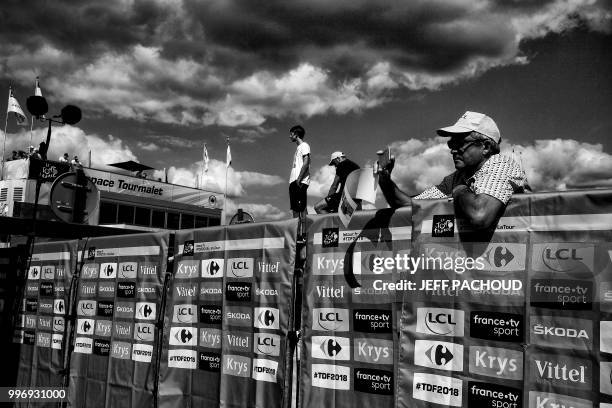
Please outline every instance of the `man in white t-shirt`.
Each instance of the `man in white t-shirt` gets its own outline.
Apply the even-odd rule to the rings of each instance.
[[[310,147],[303,139],[305,135],[305,130],[301,125],[291,127],[289,136],[291,141],[297,143],[297,148],[294,157],[289,182],[290,207],[293,212],[293,218],[299,217],[303,220],[306,214],[307,191],[310,181],[309,175],[310,159]]]

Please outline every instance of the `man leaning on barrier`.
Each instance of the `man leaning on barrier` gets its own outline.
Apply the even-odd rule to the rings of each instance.
[[[481,113],[467,111],[454,125],[436,130],[438,135],[451,138],[447,143],[453,158],[456,171],[444,178],[440,184],[428,188],[420,194],[412,197],[400,190],[391,179],[391,174],[394,164],[394,157],[383,164],[379,172],[379,184],[387,201],[392,208],[410,205],[412,199],[434,199],[450,197],[454,199],[455,210],[460,217],[466,218],[475,229],[486,229],[492,226],[503,212],[513,193],[520,193],[525,191],[526,178],[521,166],[509,157],[499,154],[501,137],[498,127],[490,117]]]

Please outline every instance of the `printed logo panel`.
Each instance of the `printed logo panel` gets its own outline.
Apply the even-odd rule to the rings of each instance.
[[[56,332],[63,333],[65,329],[65,319],[62,317],[53,317],[53,331]]]
[[[599,291],[600,311],[605,312],[612,313],[612,282],[606,281],[607,282],[602,282],[598,285],[599,287]]]
[[[333,331],[340,332],[349,331],[349,313],[348,309],[324,308],[315,308],[313,311],[313,330],[326,331]]]
[[[593,245],[582,243],[570,243],[565,242],[561,243],[555,243],[533,244],[532,268],[534,271],[549,272],[560,272],[574,274],[579,274],[583,273],[592,274],[594,271],[594,265],[595,249]]]
[[[351,353],[350,350],[350,339],[345,337],[316,336],[312,336],[312,341],[311,354],[313,358],[333,360],[350,360]]]
[[[222,323],[222,310],[221,306],[215,305],[200,305],[198,309],[199,313],[199,322],[201,323],[219,325]]]
[[[340,283],[335,284],[333,280],[326,281],[321,281],[314,285],[312,290],[309,295],[314,297],[316,302],[337,302],[345,300],[348,300],[349,296],[350,290],[347,286]]]
[[[52,328],[53,322],[51,317],[47,317],[39,316],[38,319],[38,329],[43,330],[52,330]]]
[[[571,349],[592,350],[593,325],[592,321],[570,317],[550,316],[532,316],[530,320],[530,343],[551,347]]]
[[[39,347],[51,347],[51,333],[48,333],[41,332],[37,333],[36,341],[36,345]]]
[[[28,280],[36,280],[40,279],[41,271],[41,266],[30,266],[29,270],[28,271]]]
[[[612,362],[600,362],[600,392],[608,395],[612,395]]]
[[[227,277],[232,278],[242,278],[253,277],[253,271],[254,267],[253,258],[231,258],[227,260]]]
[[[343,275],[344,271],[344,263],[345,253],[323,253],[321,254],[313,254],[312,261],[312,271],[313,275]]]
[[[564,387],[572,387],[587,390],[591,390],[592,378],[592,362],[585,359],[570,358],[563,355],[553,355],[533,353],[528,360],[530,364],[529,371],[536,383]]]
[[[206,371],[215,372],[221,372],[221,356],[219,353],[207,352],[198,352],[198,369]]]
[[[48,280],[53,280],[55,277],[55,266],[51,265],[43,265],[41,269],[41,279]]]
[[[117,321],[113,323],[113,329],[114,337],[116,338],[127,339],[131,339],[133,334],[132,329],[133,327],[131,322],[123,322]]]
[[[53,297],[54,295],[54,284],[50,282],[41,282],[39,285],[39,292],[41,297]]]
[[[134,298],[136,294],[136,286],[135,282],[117,282],[116,290],[117,294],[117,297],[124,298]]]
[[[353,357],[355,361],[376,364],[393,364],[393,342],[394,341],[370,338],[355,338],[354,341]]]
[[[485,376],[514,380],[523,380],[523,353],[519,351],[502,348],[470,346],[469,357],[469,372]]]
[[[252,282],[228,282],[225,286],[226,290],[225,295],[226,300],[230,301],[247,302],[251,302],[251,294]]]
[[[195,350],[187,349],[169,349],[168,352],[168,367],[174,368],[193,369],[197,369],[197,353]]]
[[[470,313],[470,336],[476,338],[498,341],[509,342],[522,342],[524,338],[524,316],[517,314],[496,312],[480,311],[474,311]]]
[[[463,371],[463,346],[459,344],[448,342],[424,340],[415,340],[414,353],[414,364],[425,367],[450,371]]]
[[[363,392],[372,394],[387,395],[393,395],[394,376],[392,371],[388,371],[375,369],[361,368],[354,368],[354,385],[355,391]]]
[[[102,279],[115,279],[117,275],[117,263],[101,263],[100,268],[100,273],[99,277]]]
[[[322,248],[338,247],[339,241],[339,228],[323,228],[322,231]]]
[[[134,326],[134,339],[138,341],[152,342],[154,339],[154,330],[155,326],[151,323],[140,323],[136,322]]]
[[[275,273],[273,274],[279,273],[280,269],[280,261],[271,259],[267,259],[259,258],[256,262],[257,273],[264,274]]]
[[[79,293],[80,297],[86,298],[91,297],[95,297],[97,292],[97,286],[96,282],[89,282],[81,281],[79,284]]]
[[[99,297],[110,298],[114,298],[115,296],[115,282],[105,282],[101,281],[100,283],[99,281],[98,291],[98,295]]]
[[[462,380],[438,375],[422,373],[414,373],[413,382],[413,398],[420,400],[442,405],[457,407],[461,407],[462,403]]]
[[[138,262],[123,262],[119,264],[118,279],[136,279],[138,270]]]
[[[312,373],[311,385],[314,387],[339,390],[349,390],[351,387],[350,368],[345,366],[322,364],[311,364],[311,375]]]
[[[130,343],[114,341],[111,344],[111,357],[119,359],[131,359],[131,350],[132,346]]]
[[[391,311],[376,309],[355,309],[353,312],[353,330],[360,332],[377,333],[392,333],[392,313]]]
[[[51,347],[52,349],[61,350],[62,348],[63,336],[64,335],[55,333],[53,334],[52,335],[52,342]]]
[[[196,260],[183,260],[178,263],[177,268],[175,275],[175,279],[191,279],[199,277],[200,273],[199,269],[200,261]]]
[[[220,301],[223,299],[222,295],[223,291],[221,282],[205,281],[200,284],[199,299],[205,301]]]
[[[198,344],[197,333],[197,328],[185,326],[183,327],[170,327],[169,344],[172,345],[191,346],[195,346]]]
[[[227,307],[224,312],[225,323],[228,325],[233,326],[251,327],[253,320],[253,315],[251,307]]]
[[[144,362],[149,363],[152,361],[153,349],[153,345],[143,344],[134,344],[132,348],[132,360],[140,362]]]
[[[156,320],[156,310],[157,304],[150,302],[136,302],[136,309],[135,318],[141,320]]]
[[[259,303],[276,303],[279,301],[280,285],[278,284],[264,283],[262,282],[256,286],[254,291],[255,301]]]
[[[138,266],[138,275],[141,279],[146,280],[159,280],[158,271],[158,264],[154,262],[141,262]]]
[[[390,268],[389,265],[385,265],[384,260],[389,259],[397,260],[396,256],[404,255],[407,263],[399,264],[407,267],[397,269],[406,270],[410,269],[410,264],[407,259],[408,254],[395,253],[391,251],[354,251],[352,258],[352,270],[355,275],[379,275],[392,273],[396,268],[395,261]]]
[[[205,328],[201,328],[199,332],[199,346],[214,349],[221,349],[221,338],[222,332],[218,329]]]
[[[555,280],[545,279],[533,279],[531,286],[531,306],[554,309],[575,310],[592,310],[592,303],[593,283],[588,281],[580,280],[559,279]]]
[[[574,397],[570,396],[543,392],[529,391],[529,408],[594,408],[593,403],[589,400]],[[599,406],[603,408],[603,405]]]
[[[197,306],[193,304],[179,304],[173,306],[173,317],[172,321],[176,323],[181,323],[186,324],[197,323]]]
[[[417,308],[417,316],[416,331],[419,333],[455,337],[464,337],[464,311],[455,309],[437,308]]]
[[[53,302],[52,300],[48,300],[40,299],[39,301],[38,308],[38,312],[44,314],[52,314],[53,312]],[[4,310],[2,309],[4,308],[0,307],[0,310]],[[3,306],[3,305],[0,304],[0,306]]]
[[[522,398],[522,390],[520,389],[495,384],[470,381],[468,384],[468,407],[494,407],[521,408],[523,407]]]
[[[454,237],[455,220],[453,214],[446,214],[444,215],[433,215],[432,225],[432,229],[431,233],[432,237]]]
[[[222,360],[222,372],[223,374],[241,377],[251,377],[251,359],[247,357],[236,355],[223,355]]]
[[[115,305],[115,317],[120,318],[132,318],[134,317],[135,309],[135,304],[132,302],[116,302]]]
[[[260,333],[254,333],[254,352],[259,354],[276,357],[280,356],[280,344],[281,340],[279,335],[259,332]]]
[[[236,331],[224,333],[223,340],[223,350],[227,350],[235,352],[240,352],[247,353],[252,351],[251,343],[252,333]]]
[[[90,300],[83,300],[78,302],[77,309],[77,315],[82,316],[94,316],[96,313],[96,301]]]
[[[76,337],[75,341],[74,352],[77,353],[88,354],[92,354],[93,348],[93,340],[92,338],[84,337]]]
[[[255,318],[254,325],[255,328],[264,329],[279,329],[280,325],[280,320],[279,309],[275,308],[263,307],[254,307],[254,314]]]
[[[95,325],[95,330],[94,332],[96,336],[110,337],[111,336],[112,326],[112,321],[110,320],[96,320]]]
[[[95,321],[92,319],[77,319],[77,334],[86,335],[91,335],[93,334]]]
[[[161,286],[156,283],[142,283],[136,287],[136,290],[138,298],[143,299],[141,298],[147,299],[156,300],[160,298],[161,290]]]
[[[196,298],[198,295],[198,284],[185,285],[181,284],[176,284],[174,287],[174,296],[177,298],[190,298],[184,300],[192,300],[192,298]]]
[[[526,266],[525,264],[526,256],[526,244],[514,243],[487,243],[485,244],[475,243],[470,246],[462,245],[460,247],[449,244],[428,243],[423,245],[424,266],[419,269],[428,269],[449,270],[459,274],[472,270],[481,270],[497,272],[514,271],[524,271]]]
[[[224,266],[224,258],[219,258],[215,259],[201,260],[201,277],[209,279],[219,278],[223,278]]]
[[[278,362],[271,360],[254,358],[253,361],[253,367],[252,378],[258,381],[262,381],[275,383],[277,382]]]
[[[101,339],[94,339],[93,344],[93,354],[100,356],[108,356],[110,355],[111,343],[110,341]]]
[[[104,317],[111,317],[113,316],[114,308],[114,302],[108,301],[98,301],[97,306],[97,316]]]
[[[612,321],[600,321],[600,351],[608,353],[612,353]]]

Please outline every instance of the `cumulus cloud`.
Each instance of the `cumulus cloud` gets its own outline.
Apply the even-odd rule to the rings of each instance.
[[[288,213],[270,204],[240,203],[228,198],[226,211],[228,215],[227,221],[236,213],[239,208],[253,216],[256,222],[263,221],[274,221],[286,219],[290,217]]]
[[[204,2],[154,0],[137,2],[121,0],[71,2],[66,0],[43,2],[8,0],[2,3],[5,17],[0,25],[1,57],[0,79],[30,86],[35,75],[41,74],[44,88],[52,99],[74,101],[93,114],[111,113],[117,117],[184,125],[218,125],[234,127],[261,127],[268,118],[354,112],[378,106],[393,98],[398,89],[435,90],[481,74],[494,67],[529,63],[521,48],[525,41],[581,27],[608,33],[612,30],[612,6],[608,0],[549,0],[545,1],[445,0],[394,2],[383,0],[343,0],[331,2],[308,0],[293,2],[270,0],[264,5],[247,0],[208,1]]]

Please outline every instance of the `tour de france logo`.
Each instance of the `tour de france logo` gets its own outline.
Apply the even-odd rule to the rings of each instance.
[[[189,241],[185,241],[183,249],[183,255],[186,256],[193,256],[194,254],[194,240],[187,240]]]
[[[434,215],[432,225],[432,237],[454,237],[454,227],[455,223],[454,216],[455,215],[450,214],[446,215]]]
[[[96,247],[92,247],[88,248],[88,255],[87,259],[90,260],[91,260],[95,259]]]
[[[339,228],[324,228],[322,231],[322,247],[326,248],[327,247],[338,247],[339,239]]]

